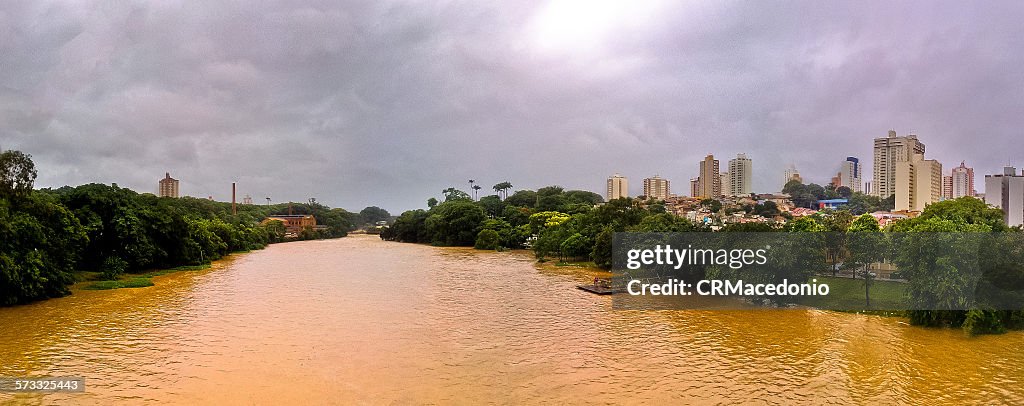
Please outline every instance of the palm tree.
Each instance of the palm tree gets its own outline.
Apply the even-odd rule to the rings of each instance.
[[[474,196],[478,201],[478,189],[479,191],[482,187],[478,185],[473,185],[472,187],[474,191]]]
[[[513,187],[510,182],[505,181],[497,184],[492,187],[496,192],[500,193],[503,199],[507,199],[507,191]]]
[[[474,179],[473,179],[469,179],[468,182],[470,186],[470,188],[474,190],[474,195],[475,193],[474,185],[475,181]],[[475,196],[474,199],[475,201]]]

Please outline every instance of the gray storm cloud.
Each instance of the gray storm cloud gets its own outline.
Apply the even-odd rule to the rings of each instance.
[[[632,194],[639,194],[640,179],[657,173],[675,182],[674,191],[684,193],[701,157],[711,152],[724,161],[744,151],[754,160],[755,191],[777,191],[785,164],[794,163],[809,180],[826,183],[846,155],[858,156],[870,166],[871,139],[893,128],[902,133],[914,130],[928,146],[928,154],[950,167],[964,160],[981,174],[994,172],[1008,161],[1023,165],[1024,85],[1024,3],[902,2],[891,3],[753,2],[342,2],[43,2],[14,0],[0,3],[0,147],[31,152],[40,170],[39,188],[101,181],[152,193],[165,171],[182,180],[182,193],[228,200],[232,181],[258,201],[303,201],[309,198],[352,210],[375,204],[396,212],[417,207],[448,186],[464,187],[471,177],[486,187],[506,180],[523,189],[553,184],[602,192],[604,179],[615,171],[631,177]]]

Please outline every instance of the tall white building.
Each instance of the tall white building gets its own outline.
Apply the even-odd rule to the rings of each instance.
[[[660,178],[660,176],[656,175],[651,178],[645,178],[643,181],[643,194],[649,199],[653,198],[654,199],[663,200],[667,199],[670,194],[670,184],[669,180]]]
[[[926,205],[940,201],[942,194],[942,166],[937,160],[925,160],[923,154],[914,154],[910,160],[897,162],[894,181],[895,185],[895,210],[904,211],[923,211]]]
[[[854,192],[863,192],[863,184],[861,180],[861,169],[858,158],[854,157],[847,157],[842,163],[839,174],[840,186],[845,186],[849,188]]]
[[[783,186],[791,181],[796,180],[802,183],[802,179],[799,172],[793,164],[789,164],[784,171],[784,175]]]
[[[878,196],[884,199],[896,193],[896,168],[898,163],[910,161],[915,154],[925,154],[925,145],[918,140],[916,134],[910,134],[904,137],[898,137],[895,131],[890,130],[887,137],[874,139],[872,191],[873,195]],[[941,194],[941,179],[939,179],[940,187]]]
[[[1001,175],[985,175],[985,193],[984,198],[986,203],[1002,209],[1004,213],[1004,220],[1009,227],[1024,225],[1024,173],[1017,175],[1016,168],[1007,166]]]
[[[954,167],[951,172],[951,197],[953,199],[966,196],[975,196],[976,193],[974,189],[974,169],[966,166],[963,160],[958,167]]]
[[[628,182],[626,178],[617,173],[607,179],[607,186],[606,199],[609,201],[619,198],[628,197]]]
[[[735,158],[730,160],[728,164],[729,184],[726,194],[730,196],[742,196],[752,194],[752,160],[742,153]]]

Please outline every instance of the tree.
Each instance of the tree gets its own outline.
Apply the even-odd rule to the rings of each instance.
[[[590,254],[592,243],[586,237],[579,233],[574,233],[562,242],[560,246],[560,252],[563,259],[568,258],[576,260],[586,257]]]
[[[708,198],[701,200],[700,205],[708,210],[712,213],[719,213],[722,209],[722,203],[715,199]]]
[[[529,216],[533,214],[532,210],[528,208],[505,205],[503,209],[500,217],[508,222],[513,226],[528,225],[529,221]]]
[[[432,197],[428,199],[427,204],[428,208],[432,208],[436,206],[438,204],[438,200],[436,198]]]
[[[493,230],[499,235],[499,246],[511,248],[521,248],[531,234],[530,230],[528,225],[514,226],[503,219],[496,218],[486,220],[480,225],[481,230]]]
[[[505,200],[506,205],[515,206],[533,208],[537,205],[537,192],[529,190],[520,190],[515,192],[512,196],[507,197]]]
[[[790,232],[819,232],[826,231],[826,228],[819,222],[817,218],[810,216],[805,216],[789,222],[786,225],[786,230]]]
[[[567,211],[566,208],[567,203],[569,203],[562,187],[558,186],[547,186],[537,190],[537,199],[535,208],[540,211]]]
[[[475,180],[473,179],[469,179],[468,182],[470,186],[470,188],[473,193],[473,200],[476,200],[476,189],[477,189],[474,184],[475,182]]]
[[[531,229],[536,233],[540,233],[543,229],[557,226],[569,220],[570,216],[567,214],[555,211],[546,211],[542,212],[536,213],[529,217]]]
[[[34,182],[37,176],[37,172],[30,155],[25,154],[19,151],[11,150],[0,153],[0,197],[5,197],[9,198],[26,196],[32,191]]]
[[[855,215],[860,215],[884,210],[882,200],[876,196],[867,195],[862,193],[852,193],[848,199],[848,204],[844,207]]]
[[[599,194],[593,192],[580,190],[570,190],[564,192],[566,201],[571,204],[585,204],[591,206],[593,206],[604,202],[603,197]]]
[[[962,221],[968,224],[984,224],[996,231],[1004,231],[1008,229],[1003,220],[1003,213],[1001,209],[988,206],[985,202],[979,199],[967,196],[956,199],[942,201],[928,205],[919,217],[922,221],[932,218],[937,218]]]
[[[505,181],[494,185],[493,190],[500,195],[502,199],[507,199],[508,196],[507,193],[513,186],[509,181]]]
[[[75,280],[73,274],[87,242],[85,230],[72,213],[58,203],[52,195],[38,192],[33,192],[12,202],[0,197],[0,306],[24,303],[29,301],[62,296],[68,293],[67,286]]]
[[[453,188],[447,188],[442,191],[445,198],[445,202],[459,200],[472,200],[470,195],[460,190]]]
[[[374,224],[379,221],[387,221],[392,217],[388,211],[376,206],[369,206],[359,212],[359,219],[362,224]]]
[[[817,201],[825,198],[826,192],[824,188],[816,184],[805,185],[798,181],[794,180],[787,182],[783,189],[783,193],[789,194],[795,206],[814,209],[817,205]]]
[[[605,227],[596,235],[595,240],[591,254],[592,261],[599,267],[606,269],[611,268],[613,258],[613,245],[614,229],[610,227]]]
[[[479,205],[484,208],[488,215],[492,217],[497,217],[501,216],[506,205],[503,203],[498,195],[491,195],[489,196],[485,196],[479,199],[478,202]]]
[[[773,201],[765,201],[756,205],[752,209],[753,214],[759,215],[764,217],[769,218],[781,215],[781,212],[778,208],[777,204]]]
[[[661,213],[645,217],[638,225],[630,229],[629,231],[650,233],[663,232],[679,232],[702,231],[706,231],[702,225],[698,225],[684,218],[667,213]]]
[[[479,226],[486,219],[486,215],[481,207],[471,201],[461,200],[445,201],[432,209],[424,223],[431,242],[435,244],[450,246],[472,246],[475,242]]]
[[[880,231],[877,220],[869,214],[863,214],[853,221],[847,231],[848,235],[848,246],[849,254],[845,265],[854,271],[855,278],[858,273],[862,276],[865,290],[865,300],[866,308],[870,308],[870,289],[873,283],[874,276],[867,267],[872,263],[879,262],[884,258],[885,246],[885,237]]]
[[[261,226],[266,230],[269,242],[274,243],[283,241],[287,230],[283,222],[279,220],[272,220]]]
[[[380,236],[382,240],[416,243],[421,243],[430,242],[430,236],[425,225],[426,220],[429,215],[427,211],[420,209],[407,211],[402,213],[391,226],[381,232]]]
[[[848,211],[825,211],[820,220],[825,232],[824,239],[826,251],[826,257],[831,267],[834,277],[838,272],[838,267],[845,257],[847,245],[846,232],[852,221],[852,216]]]
[[[475,249],[484,250],[494,250],[499,248],[500,237],[498,232],[492,229],[483,229],[478,234],[474,246]]]

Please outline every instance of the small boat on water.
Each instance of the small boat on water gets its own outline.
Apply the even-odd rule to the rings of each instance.
[[[577,288],[588,292],[600,295],[607,295],[626,292],[624,288],[614,288],[611,279],[605,278],[595,278],[593,284],[589,284],[577,285]]]

